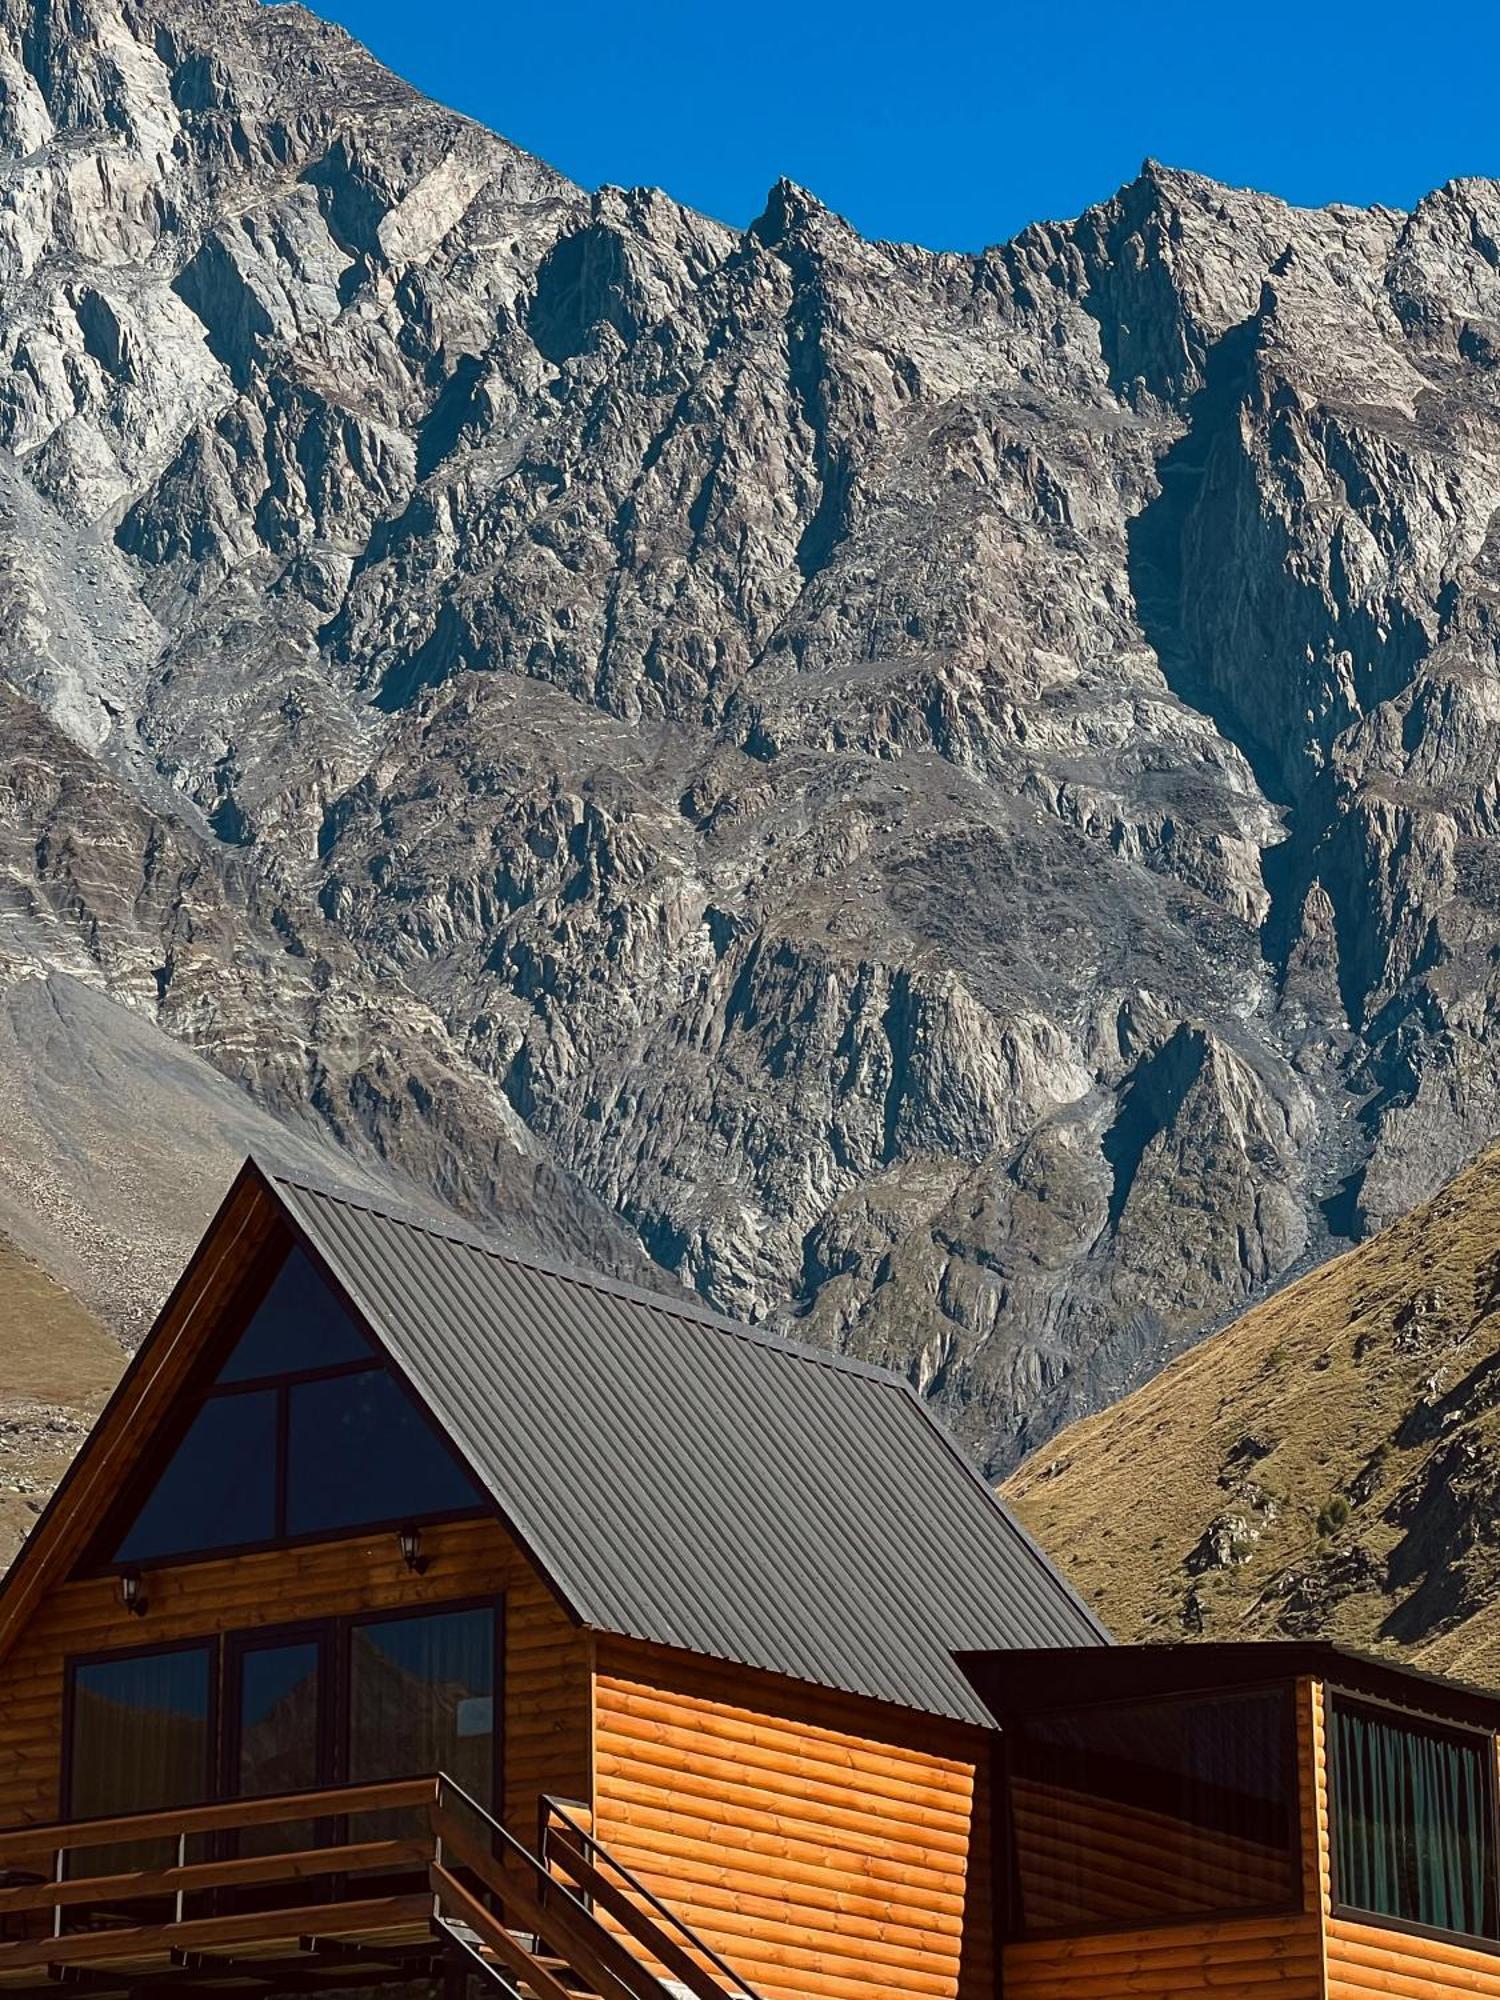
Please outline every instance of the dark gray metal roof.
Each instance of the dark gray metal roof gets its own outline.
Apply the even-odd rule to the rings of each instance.
[[[951,1656],[957,1650],[1105,1643],[1104,1631],[898,1377],[711,1316],[689,1302],[526,1261],[453,1223],[395,1211],[373,1197],[260,1167],[262,1178],[411,1383],[576,1617],[585,1625],[952,1717],[988,1722],[987,1710]]]

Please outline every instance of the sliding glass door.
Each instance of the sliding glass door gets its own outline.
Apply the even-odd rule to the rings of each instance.
[[[225,1794],[245,1798],[322,1789],[336,1782],[331,1630],[314,1627],[263,1635],[233,1635],[226,1645],[227,1708]],[[247,1828],[239,1835],[239,1852],[247,1855],[316,1845],[320,1836],[316,1821],[263,1829]]]
[[[137,1813],[197,1803],[214,1796],[246,1799],[446,1773],[488,1809],[498,1799],[498,1705],[501,1605],[494,1599],[230,1634],[190,1645],[127,1652],[72,1663],[64,1796],[71,1817]],[[343,1835],[345,1822],[331,1814],[295,1825],[241,1829],[228,1846],[241,1856],[309,1847]],[[399,1836],[413,1831],[420,1815],[362,1815],[346,1825],[354,1839]],[[151,1867],[172,1859],[158,1841],[99,1858],[109,1868]]]

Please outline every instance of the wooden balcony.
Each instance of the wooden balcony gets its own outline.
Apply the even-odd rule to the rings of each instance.
[[[533,1854],[447,1778],[437,1775],[395,1783],[353,1786],[100,1820],[11,1828],[0,1836],[0,1993],[55,1993],[61,1985],[104,1997],[322,1992],[430,1977],[456,1965],[510,2000],[738,2000],[756,2000],[742,1980],[607,1854],[562,1804],[544,1800],[540,1854]],[[245,1852],[246,1835],[273,1843],[273,1852]]]

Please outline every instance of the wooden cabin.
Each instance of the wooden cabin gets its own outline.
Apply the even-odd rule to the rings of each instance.
[[[400,1888],[440,1825],[443,1853],[466,1857],[438,1901],[469,1943],[504,1951],[471,1903],[500,1896],[484,1869],[498,1826],[510,1931],[545,1935],[591,1991],[639,1995],[643,1959],[692,1990],[802,2000],[993,1994],[992,1719],[952,1655],[958,1646],[1099,1645],[1098,1625],[895,1377],[705,1315],[690,1302],[526,1264],[456,1225],[248,1164],[0,1593],[0,1828],[0,1858],[22,1878],[0,1892],[0,1985],[40,1985],[74,1967],[119,1989],[193,1978],[331,1979],[432,1971],[431,1890]],[[310,1884],[290,1938],[321,1946],[286,1969],[289,1879]],[[415,1807],[378,1791],[442,1773],[442,1796]],[[600,1949],[656,1898],[626,1961]],[[572,1884],[542,1893],[540,1865]]]
[[[1487,1696],[1324,1648],[1117,1648],[896,1377],[703,1314],[689,1302],[527,1262],[445,1218],[249,1162],[0,1592],[0,1993],[261,1994],[404,1986],[535,2000],[845,2000],[1146,1995],[1500,1994],[1494,1834],[1498,1706]]]
[[[1334,1644],[1203,1644],[981,1655],[963,1661],[1001,1726],[1006,1912],[1000,1987],[1009,2000],[1114,2000],[1114,1996],[1241,1996],[1241,2000],[1427,2000],[1454,1994],[1500,2000],[1500,1842],[1496,1788],[1500,1700],[1492,1693],[1395,1666]]]

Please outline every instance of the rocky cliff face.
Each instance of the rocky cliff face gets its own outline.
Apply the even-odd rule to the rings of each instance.
[[[807,1334],[905,1368],[992,1469],[1144,1375],[1291,1267],[1411,1204],[1500,1125],[1493,1015],[1499,942],[1500,189],[1455,183],[1413,212],[1303,211],[1152,166],[1104,206],[973,258],[870,243],[786,183],[742,235],[645,191],[584,193],[509,145],[420,99],[303,10],[223,0],[0,0],[0,814],[0,934],[10,986],[65,976],[243,1088],[264,1112],[412,1175],[468,1211],[606,1261],[645,1256],[731,1313],[800,1315]]]

